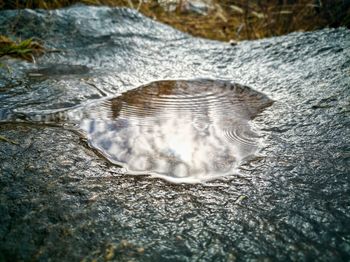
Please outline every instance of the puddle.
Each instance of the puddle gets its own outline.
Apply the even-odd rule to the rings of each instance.
[[[149,174],[177,183],[195,183],[210,180],[219,176],[233,174],[238,166],[242,161],[255,155],[259,146],[259,137],[249,121],[273,102],[268,97],[247,87],[223,81],[203,80],[160,81],[152,83],[127,92],[118,97],[93,106],[88,107],[81,111],[68,115],[68,119],[79,119],[77,126],[82,131],[91,147],[96,149],[111,162],[123,166],[132,174]]]
[[[98,151],[111,162],[124,168],[130,174],[150,175],[163,178],[174,183],[199,183],[214,179],[220,176],[237,174],[237,168],[242,162],[255,156],[258,150],[261,140],[258,133],[252,125],[250,121],[265,108],[272,104],[272,100],[263,94],[248,87],[226,81],[218,80],[198,79],[200,80],[170,80],[153,82],[122,94],[118,97],[71,110],[61,111],[54,113],[42,114],[30,113],[32,114],[15,113],[8,111],[0,112],[3,121],[25,121],[49,124],[56,123],[60,125],[65,123],[68,128],[72,127],[84,136],[90,146]]]

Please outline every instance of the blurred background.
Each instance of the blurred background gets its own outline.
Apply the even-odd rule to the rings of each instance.
[[[350,0],[236,0],[27,0],[0,0],[0,9],[42,8],[47,9],[59,8],[70,5],[80,3],[91,5],[97,5],[120,6],[136,9],[145,15],[151,18],[170,25],[180,30],[191,34],[195,36],[224,41],[236,41],[256,39],[281,35],[296,31],[310,31],[328,27],[350,26]]]

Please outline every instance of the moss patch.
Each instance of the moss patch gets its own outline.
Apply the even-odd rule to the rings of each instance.
[[[0,57],[5,56],[9,56],[23,59],[31,62],[34,60],[34,56],[36,56],[40,55],[44,53],[44,47],[38,42],[30,38],[31,39],[26,39],[21,41],[19,40],[16,41],[2,35],[0,35]]]

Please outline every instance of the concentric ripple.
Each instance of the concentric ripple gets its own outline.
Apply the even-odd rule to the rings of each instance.
[[[176,183],[187,182],[200,182],[216,178],[216,177],[233,173],[242,160],[252,156],[257,152],[259,140],[257,133],[251,129],[249,121],[273,102],[268,97],[250,88],[226,81],[202,80],[179,80],[177,81],[158,81],[127,92],[116,98],[84,109],[82,120],[78,122],[79,129],[85,133],[90,145],[101,152],[107,159],[114,163],[125,167],[131,174],[150,174]]]
[[[0,121],[25,121],[51,123],[67,123],[75,128],[86,137],[90,146],[96,149],[111,162],[124,167],[131,174],[148,174],[166,179],[176,183],[192,183],[201,182],[213,179],[219,176],[233,174],[242,161],[255,155],[259,144],[259,134],[251,126],[250,121],[265,108],[273,103],[267,96],[248,87],[226,81],[201,79],[199,80],[172,80],[154,82],[124,93],[115,98],[75,109],[45,114],[21,114],[8,111],[0,112]]]

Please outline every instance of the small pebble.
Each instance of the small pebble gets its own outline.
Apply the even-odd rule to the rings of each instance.
[[[229,39],[229,43],[231,46],[235,46],[239,43],[238,42],[232,39],[230,41]]]

